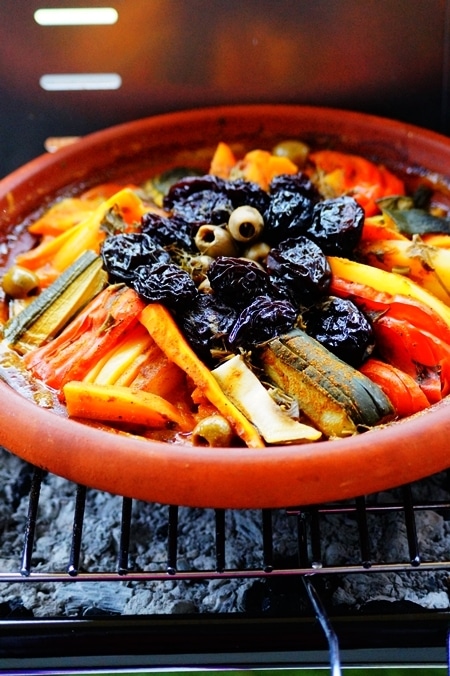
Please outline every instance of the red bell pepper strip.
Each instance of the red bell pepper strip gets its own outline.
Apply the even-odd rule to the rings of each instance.
[[[402,418],[414,414],[423,410],[430,406],[428,399],[415,380],[410,376],[394,366],[383,362],[377,359],[370,358],[361,366],[359,370],[382,389],[391,402],[398,418]]]
[[[414,378],[431,403],[437,402],[450,392],[450,346],[429,332],[419,329],[407,321],[384,315],[373,322],[373,326],[378,352],[382,359]]]
[[[133,289],[123,286],[109,286],[94,298],[86,307],[55,339],[41,347],[25,355],[24,363],[34,376],[59,391],[65,383],[71,380],[82,380],[91,369],[118,341],[125,331],[130,330],[138,321],[139,314],[145,306]]]
[[[378,291],[367,285],[352,281],[333,275],[330,287],[330,293],[342,298],[351,300],[364,312],[370,315],[378,315],[383,314],[393,318],[406,320],[417,328],[428,332],[450,345],[450,327],[438,313],[429,306],[415,298],[396,294],[391,295],[385,292]]]
[[[309,158],[314,164],[317,169],[325,174],[324,182],[329,183],[339,193],[352,195],[364,209],[366,216],[371,216],[381,212],[375,202],[382,197],[405,194],[405,187],[403,181],[384,167],[357,155],[331,150],[320,150],[309,154]]]

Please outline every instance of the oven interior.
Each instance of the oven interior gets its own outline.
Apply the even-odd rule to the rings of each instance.
[[[384,666],[424,669],[422,673],[448,673],[450,530],[450,484],[447,472],[389,491],[340,503],[259,511],[207,510],[145,504],[77,486],[32,467],[1,449],[0,524],[0,673],[136,672],[166,670],[317,670],[334,674]],[[449,134],[449,2],[444,0],[400,0],[362,3],[352,0],[304,2],[257,0],[158,0],[70,1],[3,0],[0,7],[1,176],[45,151],[50,138],[77,137],[113,124],[166,111],[226,103],[275,102],[324,105],[380,114]],[[114,9],[109,23],[63,25],[42,19],[39,9]]]

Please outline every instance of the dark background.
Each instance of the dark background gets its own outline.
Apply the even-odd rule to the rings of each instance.
[[[106,0],[61,2],[26,0],[0,0],[0,177],[43,152],[46,137],[81,135],[118,123],[162,112],[208,105],[251,102],[275,102],[323,105],[368,112],[405,121],[450,134],[449,93],[449,0],[247,0]],[[114,6],[119,12],[119,21],[111,26],[41,27],[34,21],[34,13],[39,7]],[[122,87],[113,91],[48,92],[42,89],[39,78],[45,73],[114,72],[122,77]]]

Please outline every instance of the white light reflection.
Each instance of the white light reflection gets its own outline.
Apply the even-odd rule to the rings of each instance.
[[[42,8],[35,11],[34,15],[34,19],[40,26],[57,26],[80,25],[111,25],[116,23],[118,19],[118,11],[112,7],[81,7],[79,8]]]
[[[63,91],[86,90],[115,90],[121,88],[122,80],[119,74],[115,73],[70,73],[68,74],[46,74],[42,75],[39,82],[42,89],[49,91]]]

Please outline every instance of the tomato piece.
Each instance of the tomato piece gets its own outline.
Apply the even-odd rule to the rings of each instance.
[[[428,332],[450,345],[450,327],[438,313],[425,303],[411,297],[398,294],[390,294],[376,290],[367,285],[341,278],[333,274],[330,286],[330,293],[345,299],[352,300],[359,309],[370,315],[383,314],[393,318],[406,320],[419,329]]]
[[[400,418],[412,415],[430,406],[428,399],[415,380],[410,376],[394,366],[373,358],[370,358],[361,366],[359,370],[382,389],[391,402],[395,411],[396,415]]]
[[[365,210],[366,216],[371,216],[381,212],[375,202],[382,197],[405,194],[405,187],[403,181],[393,174],[386,168],[357,155],[330,150],[321,150],[316,152],[310,153],[309,158],[318,170],[324,173],[323,182],[339,192],[352,195]]]
[[[378,318],[373,324],[374,333],[378,352],[383,359],[398,368],[405,373],[413,377],[427,397],[430,403],[435,403],[450,392],[450,346],[432,334],[414,326],[407,321],[385,315]]]

